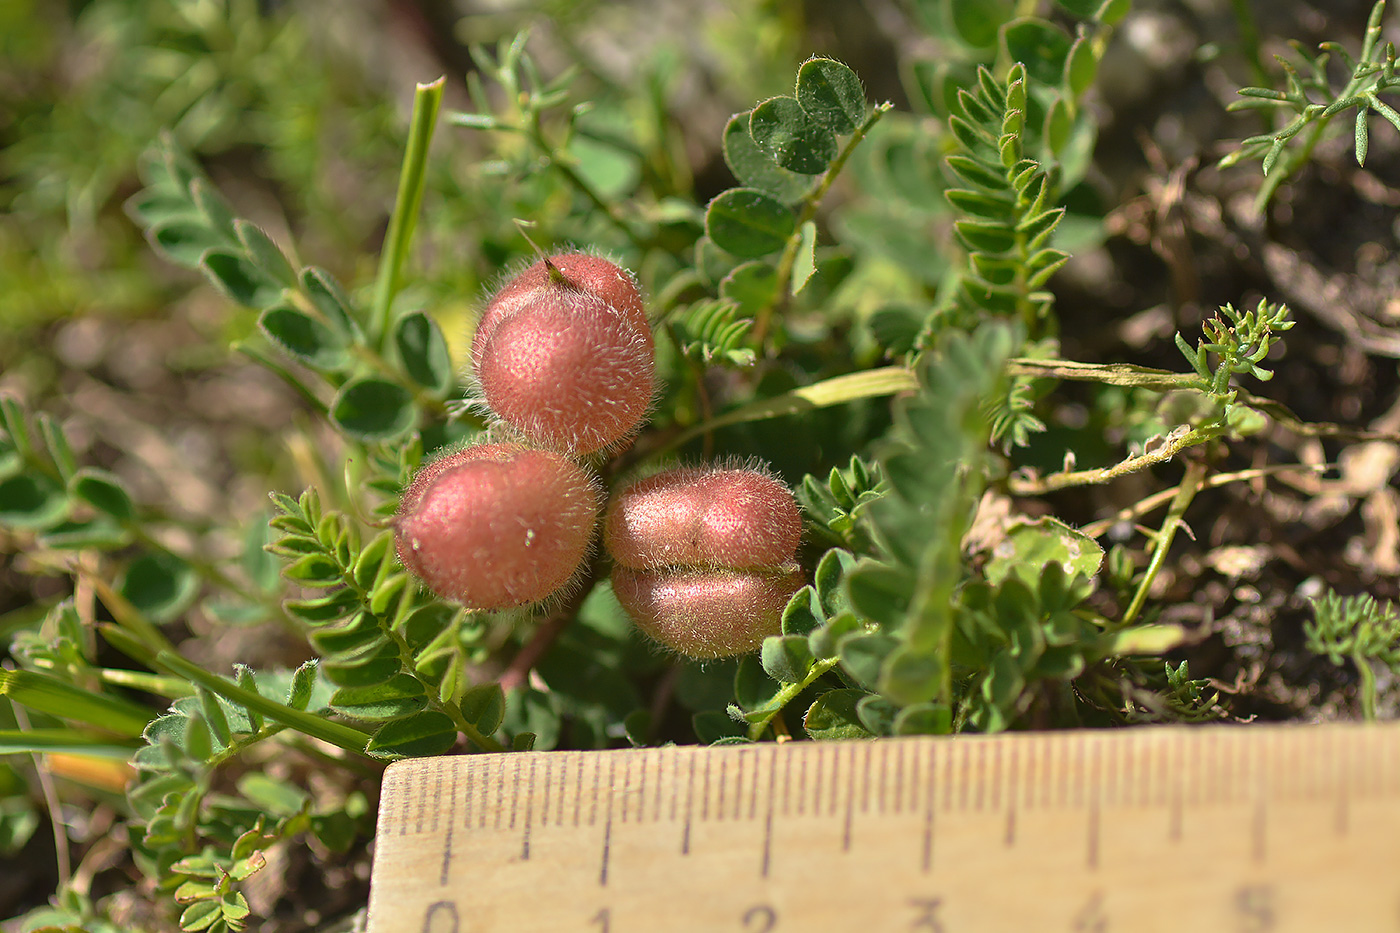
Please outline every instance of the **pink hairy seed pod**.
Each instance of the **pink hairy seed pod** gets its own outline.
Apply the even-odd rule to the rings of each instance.
[[[495,325],[473,360],[479,385],[489,406],[500,418],[537,443],[581,456],[615,445],[638,428],[650,404],[654,385],[654,347],[649,330],[642,330],[596,294],[564,288],[541,288],[533,292],[533,297]]]
[[[769,568],[793,559],[802,534],[801,517],[792,493],[782,483],[763,473],[750,469],[680,468],[655,475],[635,483],[613,499],[604,524],[605,546],[616,562],[634,569],[689,567]]]
[[[544,599],[568,583],[589,552],[600,500],[594,480],[579,466],[553,452],[495,443],[477,445],[425,465],[403,496],[394,524],[398,559],[438,596],[481,611],[518,606]]]
[[[552,256],[535,263],[506,283],[494,296],[481,315],[473,340],[472,353],[476,357],[497,325],[537,298],[541,289],[572,289],[595,294],[634,324],[647,341],[652,341],[650,326],[636,281],[630,272],[605,259],[585,253],[566,253]],[[550,277],[549,265],[555,268],[558,277]]]
[[[743,571],[709,570],[646,572],[615,565],[611,578],[617,600],[645,633],[660,643],[689,658],[710,659],[740,655],[759,648],[766,637],[780,634],[782,612],[791,596],[803,585],[802,575],[790,566],[766,573]]]

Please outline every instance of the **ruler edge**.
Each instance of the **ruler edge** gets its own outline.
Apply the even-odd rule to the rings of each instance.
[[[388,832],[398,827],[391,804],[413,789],[412,777],[422,774],[460,775],[470,762],[480,763],[500,782],[506,777],[504,762],[547,757],[553,761],[598,759],[627,752],[639,759],[658,753],[683,757],[751,752],[774,758],[788,745],[812,755],[820,748],[887,748],[899,743],[920,747],[948,746],[967,750],[980,745],[992,747],[1035,741],[1065,748],[1107,744],[1130,748],[1135,741],[1167,745],[1174,742],[1201,746],[1218,745],[1221,738],[1240,739],[1238,747],[1268,749],[1295,736],[1330,741],[1334,744],[1388,749],[1393,779],[1400,777],[1400,721],[1378,723],[1348,722],[1244,724],[1240,723],[1168,724],[1121,728],[1047,730],[1032,732],[968,733],[946,736],[921,735],[817,742],[767,742],[721,746],[675,745],[604,749],[460,754],[403,759],[388,764],[382,776],[374,840],[392,836],[441,838],[441,830]],[[1325,758],[1319,754],[1316,760],[1329,762],[1317,772],[1331,772],[1337,790],[1347,787],[1346,776],[1357,772],[1362,761],[1358,755]],[[377,844],[371,868],[366,930],[376,931],[378,879],[382,848]],[[1085,810],[1103,794],[1101,785],[1094,788],[1098,793],[1051,809]],[[602,787],[599,799],[621,793],[616,786]],[[1275,782],[1255,780],[1250,787],[1277,787]],[[1259,794],[1244,793],[1240,799],[1259,799]],[[1188,758],[1178,758],[1184,767]]]

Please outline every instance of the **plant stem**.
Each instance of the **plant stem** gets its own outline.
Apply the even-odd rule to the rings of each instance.
[[[1178,487],[1162,527],[1158,533],[1152,557],[1132,601],[1120,621],[1120,627],[1129,625],[1136,617],[1145,602],[1149,589],[1161,567],[1177,531],[1182,523],[1182,517],[1200,488],[1206,472],[1206,465],[1200,462],[1187,463],[1185,474]]]
[[[638,249],[645,250],[649,244],[622,215],[616,205],[605,200],[573,166],[563,151],[552,145],[545,136],[542,117],[540,111],[532,111],[527,135],[547,160],[549,165],[560,173],[568,183],[586,198]]]
[[[891,103],[885,102],[875,106],[865,120],[854,132],[828,167],[817,187],[804,198],[803,210],[797,219],[794,231],[788,238],[778,264],[773,299],[757,312],[752,332],[753,341],[761,346],[766,336],[774,311],[787,302],[789,285],[798,250],[801,243],[803,226],[814,218],[824,198],[856,147],[874,126],[893,107]]]
[[[370,336],[376,345],[382,345],[390,330],[393,300],[398,289],[402,265],[414,232],[423,197],[427,153],[433,134],[444,91],[445,76],[436,81],[416,87],[407,143],[396,198],[380,260],[373,303]]]
[[[66,890],[71,882],[72,869],[67,826],[63,819],[59,798],[51,774],[37,753],[31,753],[31,758],[50,819],[56,854],[59,891]],[[22,733],[31,730],[30,722],[23,706],[16,703],[11,706],[14,718]]]
[[[1357,669],[1360,680],[1360,688],[1359,693],[1364,721],[1368,723],[1376,723],[1377,715],[1377,686],[1376,677],[1369,658],[1363,652],[1358,650],[1352,654],[1352,659]]]
[[[483,735],[474,725],[466,720],[457,704],[449,701],[443,701],[435,695],[434,684],[424,682],[424,686],[429,688],[429,705],[452,720],[457,730],[484,751],[491,752],[502,752],[507,749],[492,737]],[[406,672],[417,679],[423,681],[417,674],[412,649],[403,636],[390,625],[385,625],[380,628],[394,643],[398,650],[400,666]]]
[[[1255,214],[1262,214],[1278,187],[1302,165],[1308,161],[1335,113],[1318,119],[1302,147],[1288,150],[1281,164],[1276,164],[1273,171],[1266,175],[1254,202]],[[1361,53],[1358,62],[1369,62],[1381,34],[1380,18],[1384,5],[1379,3],[1373,10],[1368,22]],[[1365,82],[1371,79],[1374,72],[1363,74],[1354,73],[1340,92],[1333,97],[1334,102],[1356,95]]]
[[[804,412],[860,399],[891,395],[918,390],[917,379],[907,367],[891,366],[878,369],[842,375],[793,390],[773,398],[759,400],[682,431],[650,455],[661,455],[677,449],[697,437],[725,426]]]
[[[836,656],[817,660],[803,680],[797,683],[783,685],[768,708],[762,711],[762,718],[751,722],[749,726],[749,738],[756,742],[774,717],[790,702],[820,677],[832,669],[840,661]]]
[[[1212,423],[1168,438],[1164,443],[1153,451],[1130,457],[1110,467],[1080,471],[1055,473],[1040,479],[1031,480],[1012,478],[1008,481],[1008,488],[1014,495],[1033,496],[1074,486],[1105,483],[1119,477],[1171,459],[1178,453],[1188,448],[1205,443],[1224,434],[1227,429],[1219,423]]]
[[[207,688],[212,692],[299,732],[322,740],[348,751],[362,754],[370,739],[369,735],[359,730],[303,710],[299,710],[246,689],[233,682],[203,669],[171,651],[161,651],[153,659],[154,663]]]

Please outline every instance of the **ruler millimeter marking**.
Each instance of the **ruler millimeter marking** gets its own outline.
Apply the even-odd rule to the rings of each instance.
[[[370,933],[476,933],[480,931],[734,931],[742,933],[868,929],[937,932],[1059,929],[1071,933],[1200,929],[1235,931],[1400,930],[1400,729],[1389,726],[1170,727],[990,736],[464,756],[397,762],[384,775],[370,904]]]

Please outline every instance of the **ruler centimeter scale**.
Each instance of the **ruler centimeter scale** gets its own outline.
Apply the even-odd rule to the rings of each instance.
[[[1147,728],[1001,735],[461,756],[400,761],[388,767],[382,788],[369,910],[369,933],[720,931],[747,933],[1034,931],[1238,931],[1242,933],[1400,931],[1400,729],[1389,725],[1249,726]]]

